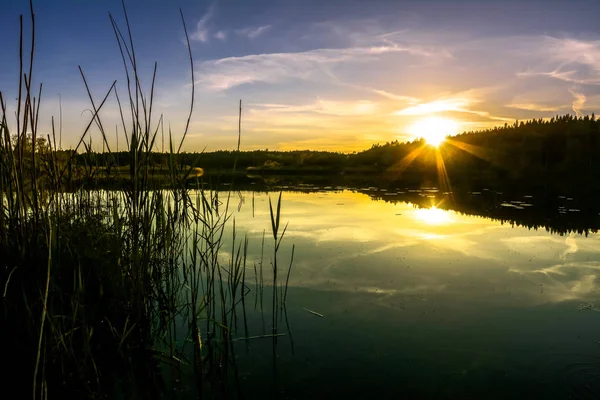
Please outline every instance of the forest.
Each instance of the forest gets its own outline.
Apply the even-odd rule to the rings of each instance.
[[[407,142],[394,141],[383,144],[374,144],[370,149],[350,154],[335,152],[303,150],[285,151],[262,150],[246,151],[184,152],[174,155],[156,152],[148,153],[149,162],[158,171],[167,166],[172,156],[175,164],[202,169],[205,175],[251,174],[260,175],[332,175],[347,174],[372,176],[390,176],[413,184],[436,181],[439,177],[441,167],[451,181],[487,180],[493,182],[507,180],[525,182],[541,179],[556,184],[563,182],[572,184],[574,175],[578,183],[584,182],[591,184],[600,173],[600,120],[593,114],[589,116],[575,116],[567,114],[549,119],[535,119],[507,124],[490,129],[466,132],[446,139],[439,147],[428,146],[422,138]],[[104,173],[97,176],[111,177],[111,171],[121,171],[132,163],[130,151],[103,153],[88,151],[78,154],[63,150],[59,158],[71,161],[75,168],[100,168]],[[43,148],[43,143],[37,143],[38,147]]]

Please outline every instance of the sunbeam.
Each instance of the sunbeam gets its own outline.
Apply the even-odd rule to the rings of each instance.
[[[452,192],[450,181],[440,149],[436,147],[436,166],[438,178],[439,189],[444,192]]]
[[[399,174],[403,172],[419,155],[425,147],[424,143],[412,151],[399,161],[393,165],[389,167],[389,171],[395,172]]]
[[[489,162],[494,165],[502,167],[497,160],[493,153],[478,146],[473,145],[452,139],[447,137],[445,142],[457,148],[473,155],[481,159]]]

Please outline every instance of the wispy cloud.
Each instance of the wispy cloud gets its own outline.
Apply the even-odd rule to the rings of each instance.
[[[218,39],[223,40],[223,41],[227,39],[228,33],[225,31],[221,30],[216,33],[215,33],[214,37]]]
[[[206,42],[209,40],[209,29],[208,25],[210,21],[214,16],[216,11],[215,3],[212,3],[209,7],[207,11],[201,18],[198,22],[196,26],[196,30],[190,34],[190,38],[197,41]]]
[[[392,35],[385,35],[386,28],[382,26],[380,20],[371,18],[371,19],[332,20],[322,21],[313,23],[308,26],[302,34],[302,39],[306,41],[327,42],[337,43],[341,46],[352,47],[358,47],[370,45],[374,43],[393,45],[397,43],[393,39]]]
[[[528,77],[541,76],[545,77],[552,78],[563,81],[572,83],[590,85],[600,85],[600,78],[585,78],[579,77],[580,73],[575,69],[567,70],[559,69],[555,69],[550,71],[539,71],[529,70],[521,72],[517,72],[517,77]]]
[[[427,103],[423,103],[408,107],[394,112],[394,115],[409,116],[415,116],[448,111],[467,112],[472,112],[468,107],[475,102],[473,100],[464,98],[452,98],[450,99],[441,99],[432,101]]]
[[[371,91],[371,92],[392,100],[407,102],[410,104],[414,104],[418,103],[419,100],[415,97],[395,94],[388,91],[377,89],[365,87],[362,87],[366,90]]]
[[[536,48],[531,48],[532,56],[538,59],[539,65],[534,68],[530,68],[516,74],[520,77],[543,76],[573,83],[588,85],[600,85],[600,40],[589,41],[571,38],[560,38],[544,36],[536,40]]]
[[[249,28],[239,29],[235,31],[238,35],[247,37],[251,39],[257,38],[258,37],[266,32],[271,28],[270,24],[266,25],[252,28]]]
[[[549,112],[553,112],[557,111],[563,107],[558,106],[554,106],[535,103],[531,102],[532,103],[511,103],[506,105],[506,107],[530,111]]]
[[[574,112],[575,112],[577,116],[581,116],[582,114],[582,110],[586,102],[586,97],[583,93],[579,92],[574,89],[569,89],[570,93],[572,94],[574,98],[572,104],[572,108]]]
[[[491,86],[486,88],[471,89],[451,95],[442,96],[432,101],[427,102],[419,101],[415,104],[393,112],[392,115],[406,117],[415,117],[432,114],[441,113],[458,114],[463,113],[475,115],[489,121],[511,121],[514,119],[494,115],[488,111],[478,110],[473,108],[474,105],[484,103],[483,96],[488,96],[498,88]]]
[[[410,104],[417,104],[420,100],[417,98],[412,96],[402,95],[364,85],[360,85],[352,83],[342,82],[338,80],[336,83],[340,84],[340,85],[366,92],[376,94],[387,99],[396,101],[403,102]]]
[[[438,56],[436,52],[417,46],[374,46],[337,49],[318,49],[304,52],[259,54],[237,57],[231,57],[215,60],[204,61],[198,65],[199,77],[198,83],[211,90],[225,90],[240,85],[249,83],[262,82],[274,83],[293,78],[305,79],[316,74],[322,74],[327,71],[327,67],[336,64],[354,62],[366,62],[387,54],[402,53],[426,57]]]
[[[571,255],[576,253],[579,249],[576,238],[575,238],[573,234],[570,235],[570,236],[566,238],[565,243],[567,247],[561,256],[561,259],[566,259]]]
[[[337,101],[318,99],[313,103],[298,105],[272,104],[251,104],[255,109],[250,110],[251,113],[263,112],[274,113],[306,113],[304,112],[342,116],[354,116],[374,114],[378,108],[378,103],[366,100],[350,101]]]
[[[387,137],[381,132],[388,132],[395,126],[395,121],[388,121],[383,104],[368,100],[350,100],[317,98],[313,101],[289,104],[275,103],[250,103],[245,106],[244,121],[244,130],[252,135],[265,139],[265,144],[276,139],[278,149],[307,148],[317,149],[336,148],[345,151],[354,151],[367,147],[374,142],[386,141]],[[231,115],[229,119],[234,127],[237,116]],[[272,142],[268,148],[274,147]]]

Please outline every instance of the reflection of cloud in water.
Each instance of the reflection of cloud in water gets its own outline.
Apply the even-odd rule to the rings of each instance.
[[[282,222],[290,224],[281,248],[282,265],[286,265],[292,243],[296,245],[296,255],[290,285],[328,290],[357,291],[398,297],[405,293],[428,291],[432,295],[445,296],[451,301],[489,301],[520,306],[586,298],[594,295],[600,267],[589,260],[599,260],[600,235],[584,238],[574,234],[568,237],[554,236],[545,232],[513,227],[483,218],[462,215],[453,211],[418,209],[409,204],[374,201],[365,194],[346,192],[326,194],[283,193]],[[266,229],[265,266],[269,265],[272,252],[268,208],[268,196],[256,193],[254,219],[250,208],[236,213],[236,224],[241,232],[250,232],[249,267],[259,259],[262,234]]]
[[[565,259],[571,254],[572,254],[576,253],[578,249],[577,242],[575,238],[573,233],[572,233],[566,238],[565,243],[567,245],[567,249],[562,254],[561,258]]]
[[[420,232],[419,237],[426,240],[438,240],[445,239],[449,237],[448,235],[443,235],[432,233],[421,233]]]
[[[392,243],[375,248],[364,251],[357,254],[358,255],[362,256],[371,255],[384,252],[395,249],[407,247],[415,245],[418,242],[414,241],[405,241],[407,242],[397,243]]]
[[[405,295],[420,294],[432,292],[441,292],[448,286],[444,284],[439,284],[437,285],[422,285],[409,287],[398,289],[384,289],[377,287],[372,287],[368,286],[362,287],[357,287],[355,291],[367,293],[386,295],[390,296],[397,295]]]
[[[509,244],[531,244],[545,242],[559,242],[562,240],[554,238],[550,236],[527,236],[523,237],[521,236],[512,237],[503,239],[503,241]]]
[[[527,260],[532,259],[554,261],[563,253],[565,242],[564,238],[557,236],[552,236],[549,234],[546,236],[542,236],[537,233],[534,235],[528,232],[526,234],[518,235],[514,232],[512,237],[500,239],[508,251],[520,256]]]
[[[374,240],[378,238],[377,232],[368,228],[348,227],[334,227],[324,230],[320,230],[316,233],[318,237],[318,241],[350,240],[356,242],[365,242]]]
[[[512,270],[539,282],[544,289],[544,302],[559,302],[569,300],[584,299],[588,299],[592,297],[597,297],[598,293],[597,281],[600,270],[600,263],[596,262],[574,263],[557,264],[533,270],[520,270],[514,267]]]
[[[480,242],[475,239],[469,239],[470,236],[476,236],[488,234],[490,229],[497,229],[497,227],[489,227],[487,228],[479,229],[475,231],[452,234],[440,234],[424,232],[420,230],[412,229],[398,229],[393,232],[400,236],[413,238],[411,244],[426,242],[428,246],[437,249],[442,249],[453,252],[457,252],[467,256],[491,260],[497,260],[500,258],[496,255],[491,253],[480,246]]]

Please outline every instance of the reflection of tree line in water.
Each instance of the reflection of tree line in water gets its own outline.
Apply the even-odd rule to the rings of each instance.
[[[306,193],[313,193],[327,191],[353,190],[366,194],[375,200],[381,200],[394,203],[400,202],[411,203],[418,207],[428,208],[434,205],[439,209],[452,210],[462,214],[480,216],[504,223],[535,229],[544,229],[550,233],[563,235],[571,232],[586,235],[597,232],[600,228],[600,208],[596,203],[597,193],[586,186],[571,192],[565,192],[561,189],[542,184],[528,186],[515,182],[504,187],[496,186],[492,189],[479,182],[464,186],[454,185],[451,193],[439,190],[431,181],[422,186],[403,186],[402,182],[385,180],[384,181],[366,177],[354,177],[353,181],[340,177],[329,179],[323,177],[272,177],[251,179],[240,177],[236,184],[236,189],[241,191],[268,192],[275,190],[282,190]]]
[[[536,230],[543,228],[550,233],[562,235],[572,233],[585,234],[596,233],[600,227],[600,221],[599,210],[593,202],[579,201],[577,199],[569,200],[564,196],[551,198],[533,195],[526,198],[522,195],[495,192],[495,191],[484,190],[480,192],[455,192],[445,195],[441,193],[436,194],[435,199],[427,197],[427,194],[412,192],[393,195],[378,193],[368,193],[372,198],[389,202],[404,202],[411,203],[418,207],[430,207],[434,204],[440,209],[456,211],[463,215],[471,215],[480,216],[504,223]]]

